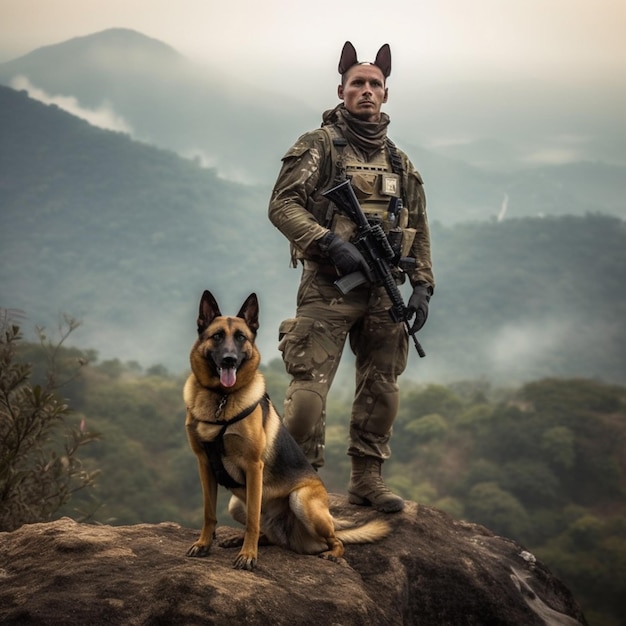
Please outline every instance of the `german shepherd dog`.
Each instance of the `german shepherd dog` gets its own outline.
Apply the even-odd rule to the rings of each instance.
[[[390,532],[386,521],[375,519],[359,527],[330,516],[327,489],[283,424],[265,392],[265,381],[259,369],[260,355],[255,343],[259,309],[257,297],[254,293],[247,298],[236,317],[222,316],[215,298],[209,291],[204,291],[199,305],[198,336],[190,352],[191,373],[184,387],[184,399],[187,407],[186,428],[190,445],[197,458],[204,502],[204,519],[200,537],[186,553],[193,558],[208,555],[216,526],[216,504],[218,483],[233,493],[229,503],[229,514],[246,528],[237,544],[242,546],[234,564],[234,568],[252,570],[257,562],[259,539],[304,554],[314,554],[336,561],[343,557],[344,543],[369,543],[383,538]]]

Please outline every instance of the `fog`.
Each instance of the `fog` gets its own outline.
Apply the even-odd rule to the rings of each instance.
[[[108,130],[133,134],[132,126],[121,116],[115,113],[111,104],[106,103],[95,109],[90,109],[81,105],[74,96],[52,95],[32,84],[26,76],[19,76],[10,81],[10,86],[17,90],[26,90],[30,97],[50,105],[55,105],[73,115],[85,120],[95,126]]]

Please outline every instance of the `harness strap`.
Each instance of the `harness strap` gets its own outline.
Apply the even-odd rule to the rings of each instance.
[[[204,449],[213,472],[219,485],[229,489],[240,487],[246,486],[233,479],[226,469],[223,462],[223,458],[225,454],[224,437],[226,431],[228,427],[248,417],[256,408],[260,403],[262,409],[264,425],[269,411],[269,397],[266,393],[260,400],[242,411],[233,418],[221,425],[221,429],[216,437],[211,441],[202,443]],[[219,426],[220,422],[205,422]]]
[[[386,137],[385,141],[388,151],[391,163],[393,173],[399,176],[400,184],[400,197],[404,199],[404,169],[398,149],[393,141],[387,137]]]

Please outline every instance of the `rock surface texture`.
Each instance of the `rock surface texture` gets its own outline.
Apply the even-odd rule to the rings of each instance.
[[[11,533],[0,533],[0,624],[31,624],[218,625],[384,625],[417,624],[422,626],[469,625],[586,625],[583,614],[568,589],[518,543],[495,535],[482,526],[454,520],[436,509],[408,502],[404,512],[386,516],[393,528],[391,536],[374,545],[347,545],[344,563],[333,563],[314,556],[298,555],[273,546],[260,548],[257,568],[252,573],[231,567],[238,550],[222,548],[217,544],[238,532],[232,527],[220,525],[209,557],[198,559],[184,556],[200,531],[169,523],[114,527],[82,524],[66,518],[50,523],[27,525]],[[350,505],[345,497],[331,494],[331,509],[335,516],[362,521],[380,513]]]

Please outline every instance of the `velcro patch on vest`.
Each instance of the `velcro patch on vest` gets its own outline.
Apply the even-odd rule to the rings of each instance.
[[[382,174],[381,189],[381,194],[386,196],[399,197],[400,193],[400,180],[398,174],[388,173]]]

